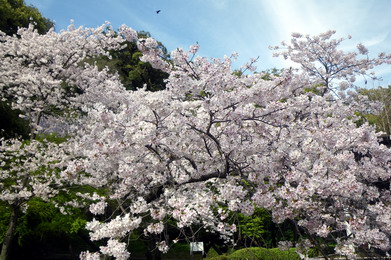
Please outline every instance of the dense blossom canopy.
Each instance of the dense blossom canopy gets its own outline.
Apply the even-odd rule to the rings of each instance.
[[[87,185],[104,190],[107,194],[94,197],[95,202],[89,206],[91,213],[98,215],[104,213],[108,202],[117,201],[118,209],[109,221],[103,222],[94,220],[87,224],[92,240],[108,239],[107,246],[101,246],[101,253],[83,253],[81,257],[87,259],[99,259],[99,254],[106,254],[123,260],[129,257],[124,238],[136,229],[142,229],[145,235],[162,234],[156,246],[165,253],[171,241],[163,235],[167,221],[173,219],[180,230],[198,224],[211,231],[217,231],[229,242],[236,227],[224,221],[228,211],[235,211],[251,215],[255,206],[271,210],[275,223],[290,219],[311,236],[335,237],[337,254],[354,255],[355,248],[369,245],[384,251],[390,250],[391,221],[390,166],[391,151],[379,143],[374,128],[366,124],[357,127],[355,111],[368,108],[366,100],[352,92],[346,93],[346,83],[338,91],[332,80],[348,80],[352,84],[354,76],[363,75],[374,66],[388,61],[389,57],[383,54],[376,59],[357,60],[357,55],[336,50],[341,40],[331,40],[332,32],[311,38],[294,34],[292,45],[282,44],[289,49],[283,55],[302,65],[302,70],[287,70],[266,80],[262,73],[237,76],[231,69],[231,58],[211,59],[195,56],[198,46],[192,46],[189,51],[178,49],[171,53],[171,60],[164,61],[154,39],[137,40],[133,30],[123,26],[116,34],[106,25],[97,29],[71,28],[59,33],[52,32],[41,36],[31,28],[19,30],[19,37],[1,36],[0,90],[4,98],[11,100],[14,107],[23,110],[38,130],[41,116],[50,114],[53,108],[77,112],[67,126],[67,132],[71,137],[62,147],[67,156],[67,168],[58,175],[75,185]],[[123,40],[138,41],[139,49],[144,52],[143,60],[169,73],[166,90],[151,92],[144,90],[126,91],[116,76],[82,62],[89,56],[107,54],[108,49],[118,48]],[[367,55],[365,47],[359,45],[359,53]],[[320,62],[323,66],[318,68],[314,61]],[[71,91],[70,86],[80,91]]]

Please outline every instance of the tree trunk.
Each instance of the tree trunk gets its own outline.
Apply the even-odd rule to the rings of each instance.
[[[19,209],[17,205],[12,205],[12,209],[10,221],[4,240],[0,256],[0,260],[5,260],[9,259],[10,251],[15,232],[18,216]]]

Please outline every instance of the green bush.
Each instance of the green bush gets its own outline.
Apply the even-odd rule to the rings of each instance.
[[[218,255],[220,256],[216,256],[209,258],[206,259],[210,260],[228,260],[229,259],[228,256],[224,255]]]
[[[269,250],[272,254],[273,258],[271,258],[277,260],[294,259],[300,259],[299,255],[297,254],[295,249],[293,248],[292,248],[288,250],[282,250],[278,248],[269,249]]]
[[[258,247],[254,247],[250,248],[245,248],[238,250],[227,256],[225,255],[211,257],[206,259],[211,260],[298,260],[300,259],[299,255],[295,251],[295,249],[291,249],[287,251],[283,251],[277,248],[271,249],[262,248]]]
[[[255,247],[251,248],[244,248],[236,251],[230,255],[229,254],[229,259],[235,260],[239,260],[265,259],[272,259],[271,256],[271,254],[268,249],[264,248]]]

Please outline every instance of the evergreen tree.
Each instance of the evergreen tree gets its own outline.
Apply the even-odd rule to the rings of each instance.
[[[8,35],[12,35],[16,33],[19,27],[27,27],[30,23],[34,23],[35,28],[37,29],[40,34],[46,33],[46,32],[55,25],[50,19],[43,17],[37,8],[25,4],[24,0],[0,0],[0,30]]]
[[[158,69],[153,68],[149,62],[144,62],[140,60],[142,53],[138,48],[136,42],[131,42],[127,41],[123,43],[123,48],[119,50],[114,50],[110,51],[111,59],[106,56],[102,56],[91,61],[96,63],[100,69],[102,69],[107,66],[112,73],[118,73],[122,83],[127,90],[136,90],[144,87],[145,86],[148,91],[157,91],[165,89],[165,81],[168,77],[168,73]],[[158,48],[162,50],[163,54],[163,59],[168,60],[169,58],[166,47],[160,42],[158,42]],[[151,37],[149,32],[141,31],[137,33],[140,39]]]

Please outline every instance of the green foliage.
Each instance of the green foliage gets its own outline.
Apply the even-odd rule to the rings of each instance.
[[[244,73],[240,70],[235,70],[231,73],[234,75],[238,77],[241,77],[243,74]]]
[[[132,252],[131,254],[134,258],[138,259],[140,258],[145,259],[145,254],[148,249],[147,244],[151,242],[142,238],[142,233],[135,231],[130,236],[129,241],[128,250]],[[162,259],[191,259],[190,252],[190,245],[187,243],[182,243],[180,242],[175,244],[171,244],[168,252],[164,254],[160,254]],[[201,259],[201,254],[195,254],[193,259]],[[157,253],[157,249],[153,249],[152,250],[151,254]],[[152,247],[154,248],[155,246],[154,242],[152,242]]]
[[[5,101],[0,101],[0,138],[4,138],[7,139],[12,138],[16,138],[20,137],[24,139],[28,139],[31,131],[28,121],[19,117],[21,111],[12,110],[10,106]]]
[[[307,93],[314,93],[316,95],[323,95],[324,93],[324,84],[320,83],[322,84],[318,84],[311,87],[304,88],[304,91]]]
[[[262,72],[262,77],[260,77],[264,80],[269,81],[273,79],[273,77],[275,77],[280,76],[283,71],[283,69],[272,68]]]
[[[173,244],[170,249],[164,256],[164,258],[169,259],[189,259],[190,253],[190,245],[187,243],[176,243],[178,244]]]
[[[321,253],[318,248],[315,247],[307,249],[306,253],[308,257],[313,258],[319,256]],[[334,251],[335,245],[334,246],[326,248],[326,249],[330,248],[331,250],[329,251],[331,255]]]
[[[213,247],[212,248],[211,247],[207,253],[207,257],[208,259],[211,258],[218,257],[219,255]]]
[[[358,127],[364,125],[362,124],[367,123],[371,125],[376,125],[378,120],[378,116],[373,114],[367,114],[359,112],[355,112],[355,114],[359,119],[356,121],[355,122]]]
[[[121,81],[127,90],[136,90],[145,86],[148,91],[157,91],[165,89],[165,81],[168,77],[168,74],[160,70],[153,68],[150,63],[143,62],[139,59],[143,54],[138,50],[136,42],[125,42],[121,50],[110,51],[111,58],[104,56],[87,61],[90,63],[96,63],[99,69],[106,67],[113,73],[118,73]],[[165,60],[169,58],[166,49],[162,43],[158,42],[159,46],[158,47],[163,51]],[[146,32],[138,32],[139,39],[140,38],[150,37],[150,34]]]
[[[80,209],[73,209],[73,214],[63,215],[53,204],[37,199],[32,199],[27,204],[28,207],[25,213],[21,215],[18,221],[15,234],[17,236],[19,244],[21,245],[28,239],[33,239],[38,238],[42,240],[48,237],[57,237],[65,235],[69,236],[78,232],[84,228],[86,221],[84,214]],[[9,223],[11,212],[10,206],[4,202],[0,202],[0,243],[2,243]]]
[[[284,223],[277,224],[272,221],[272,217],[271,212],[261,208],[255,208],[253,215],[249,216],[246,216],[242,214],[238,214],[237,220],[238,222],[238,244],[243,247],[249,247],[256,246],[260,247],[271,248],[276,247],[279,241],[283,241],[288,240],[293,242],[295,239],[295,228],[293,224],[288,220],[283,222]]]
[[[359,126],[365,122],[369,122],[368,123],[376,126],[377,131],[381,131],[386,133],[387,135],[391,135],[391,85],[385,88],[381,87],[374,89],[360,89],[358,92],[363,95],[367,96],[371,101],[375,101],[380,102],[383,106],[383,107],[379,114],[373,111],[368,111],[365,113],[356,113],[361,118],[356,122]]]
[[[41,142],[47,141],[51,143],[55,143],[57,144],[64,143],[67,139],[67,137],[61,136],[59,134],[55,133],[51,133],[47,134],[40,134],[36,136],[35,135],[35,139]]]
[[[56,237],[69,236],[78,232],[83,229],[86,223],[87,222],[83,213],[80,209],[73,209],[72,214],[63,215],[59,209],[55,207],[52,203],[45,202],[39,199],[32,199],[27,203],[28,207],[26,213],[19,218],[18,224],[16,230],[16,234],[20,245],[27,239],[32,239],[36,238],[43,239],[50,237]]]
[[[0,201],[0,244],[2,244],[4,240],[4,237],[8,227],[8,223],[10,219],[11,213],[11,212],[10,208],[6,202]]]
[[[230,255],[229,254],[229,259],[233,259],[237,260],[242,259],[266,259],[270,257],[271,255],[268,249],[264,248],[255,247],[253,248],[244,248],[236,251]]]
[[[85,225],[87,224],[87,220],[83,218],[77,217],[71,224],[71,226],[69,232],[71,234],[75,234],[79,232],[79,231],[84,229]]]
[[[27,6],[23,0],[0,0],[0,30],[4,32],[8,35],[12,35],[16,33],[19,27],[28,27],[29,24],[33,22],[38,32],[42,34],[46,32],[54,26],[53,22],[46,18],[42,16],[38,9],[32,6]]]
[[[206,259],[211,260],[228,260],[228,256],[226,255],[220,255],[218,256],[213,257],[209,258],[209,257]]]
[[[224,255],[208,257],[207,259],[212,260],[262,260],[299,260],[300,258],[296,252],[294,248],[286,251],[281,250],[278,248],[269,249],[258,247],[252,247],[240,249],[228,255]]]
[[[292,260],[296,259],[300,259],[299,255],[297,254],[295,249],[293,248],[292,248],[288,250],[282,250],[278,248],[272,248],[274,249],[269,249],[270,254],[271,252],[272,257],[271,259],[279,260],[292,259]]]
[[[271,243],[272,235],[270,231],[270,228],[272,224],[272,220],[271,215],[266,209],[256,208],[254,214],[251,216],[247,216],[239,213],[239,228],[242,236],[245,240],[252,241],[249,243],[259,246],[271,247]]]

